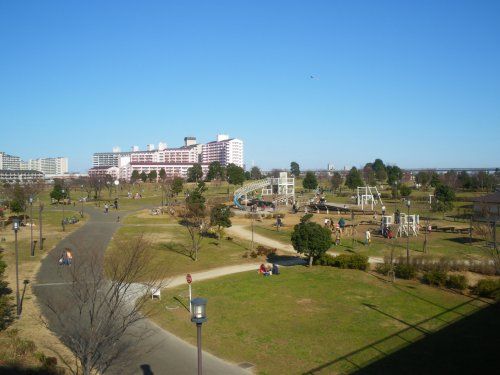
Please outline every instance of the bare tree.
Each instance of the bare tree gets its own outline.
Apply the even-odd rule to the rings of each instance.
[[[105,256],[91,253],[84,261],[74,263],[68,270],[68,285],[56,296],[51,297],[47,304],[48,310],[46,316],[48,325],[58,334],[61,340],[75,355],[77,365],[73,372],[77,374],[105,373],[116,360],[124,353],[133,346],[135,351],[139,343],[149,332],[142,332],[140,337],[134,335],[133,340],[128,337],[136,324],[150,314],[145,304],[151,291],[156,291],[165,286],[164,281],[165,271],[152,264],[151,244],[140,236],[136,238],[118,241],[116,248],[120,251],[111,251]]]

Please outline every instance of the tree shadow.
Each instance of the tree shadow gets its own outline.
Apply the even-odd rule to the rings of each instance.
[[[164,243],[159,244],[159,249],[161,250],[173,252],[178,254],[181,255],[191,258],[190,252],[184,244],[179,243],[171,241],[170,242]]]
[[[285,255],[278,255],[273,253],[268,256],[266,260],[267,260],[267,262],[276,264],[282,266],[293,266],[302,265],[304,266],[308,264],[307,260],[299,256]]]
[[[375,312],[381,314],[406,326],[405,328],[310,370],[303,374],[314,374],[326,371],[334,371],[333,366],[347,365],[352,369],[346,372],[354,372],[360,374],[431,374],[454,373],[489,373],[497,370],[496,364],[498,341],[498,333],[500,329],[500,322],[497,317],[500,307],[498,303],[494,304],[478,298],[474,298],[450,308],[445,309],[441,312],[433,316],[413,324],[383,311],[375,305],[366,303],[362,304]],[[437,331],[430,331],[422,326],[436,320],[443,323]],[[442,318],[451,311],[461,316],[450,322]],[[464,314],[456,311],[471,304],[475,310],[468,314]],[[487,304],[486,308],[473,305],[477,300]],[[398,341],[388,349],[384,347]],[[372,358],[366,359],[367,355]]]

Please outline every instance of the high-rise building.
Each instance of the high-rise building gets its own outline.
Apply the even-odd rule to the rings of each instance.
[[[62,157],[57,157],[53,158],[47,158],[31,159],[26,162],[22,162],[22,169],[40,171],[47,175],[62,175],[68,173],[68,158]]]
[[[235,138],[230,138],[226,135],[218,135],[216,140],[203,145],[201,157],[203,163],[210,163],[216,161],[220,161],[221,165],[226,166],[229,164],[234,164],[240,167],[244,167],[243,154],[243,141]]]
[[[4,152],[0,152],[0,170],[20,170],[21,168],[21,161],[20,157],[7,154]]]
[[[130,156],[133,152],[99,152],[93,154],[93,167],[114,166],[118,167],[120,158]]]

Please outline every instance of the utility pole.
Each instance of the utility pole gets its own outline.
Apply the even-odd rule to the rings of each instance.
[[[42,229],[42,213],[44,206],[42,202],[40,202],[39,207],[39,249],[42,250],[43,250],[43,246]]]

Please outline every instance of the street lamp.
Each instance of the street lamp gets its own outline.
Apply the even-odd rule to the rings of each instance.
[[[407,256],[407,263],[408,265],[410,260],[409,247],[410,227],[409,219],[411,202],[410,201],[408,198],[406,202],[408,211],[406,221],[407,219],[407,244],[406,248]]]
[[[15,260],[16,282],[16,306],[17,316],[19,317],[21,312],[20,303],[19,285],[18,264],[18,236],[17,234],[20,228],[20,223],[19,218],[14,218],[12,221],[12,229],[14,230],[15,236]]]
[[[191,321],[196,324],[197,328],[197,341],[198,363],[198,375],[202,375],[202,360],[201,337],[201,328],[203,323],[207,320],[206,313],[206,308],[207,300],[204,298],[196,298],[191,301],[192,306]]]
[[[61,191],[63,198],[63,206],[62,215],[63,213],[62,220],[61,224],[62,226],[62,230],[65,231],[65,225],[64,221],[65,217],[65,189],[62,189]]]
[[[34,257],[34,253],[33,234],[33,196],[30,196],[29,198],[30,210],[30,254],[33,258]]]

